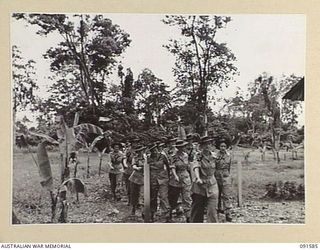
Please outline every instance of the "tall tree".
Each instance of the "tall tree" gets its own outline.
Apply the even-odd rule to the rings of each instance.
[[[165,109],[171,106],[170,102],[171,100],[170,93],[166,84],[160,79],[156,77],[150,69],[144,69],[139,75],[137,80],[135,81],[134,86],[137,102],[137,108],[139,112],[144,116],[144,120],[147,127],[149,127],[152,125],[161,123],[162,115]]]
[[[130,115],[132,115],[134,112],[134,92],[133,85],[134,81],[133,74],[130,68],[127,68],[127,72],[126,73],[124,82],[123,83],[121,78],[122,92],[122,103],[125,114]]]
[[[216,35],[219,30],[226,28],[227,24],[231,21],[231,17],[221,16],[214,16],[202,15],[198,16],[192,15],[187,16],[181,15],[175,15],[171,16],[166,16],[163,22],[168,25],[177,27],[181,32],[182,39],[171,39],[168,45],[164,45],[176,58],[175,66],[173,71],[177,81],[178,91],[177,96],[186,97],[196,105],[199,115],[203,115],[206,111],[209,97],[207,92],[211,91],[215,92],[223,86],[228,86],[228,82],[237,71],[237,68],[233,65],[236,58],[225,43],[219,43],[216,39]]]
[[[293,102],[281,99],[284,95],[292,86],[298,82],[300,78],[294,75],[284,76],[277,80],[273,76],[263,73],[249,84],[249,94],[245,97],[239,92],[236,97],[227,100],[227,105],[230,111],[241,113],[246,120],[248,127],[247,133],[251,134],[253,137],[256,136],[261,137],[263,134],[270,137],[273,149],[277,160],[280,161],[279,152],[280,141],[284,126],[285,121],[288,125],[285,127],[293,127],[297,124],[298,110],[301,105],[299,102]]]
[[[20,51],[17,46],[13,45],[12,48],[12,84],[13,90],[12,96],[13,100],[13,137],[15,142],[16,128],[16,118],[17,112],[26,110],[28,108],[33,109],[37,104],[39,100],[34,92],[38,87],[36,79],[35,66],[35,61],[31,60],[26,61],[22,56]]]
[[[98,107],[103,105],[105,88],[106,88],[106,78],[116,64],[116,60],[130,44],[129,34],[124,31],[117,25],[113,24],[111,20],[100,15],[81,15],[49,14],[18,14],[13,15],[18,19],[25,19],[28,23],[39,27],[37,34],[44,36],[53,33],[57,33],[61,35],[62,41],[54,48],[50,48],[44,56],[51,60],[51,70],[57,74],[61,73],[61,69],[68,64],[73,70],[73,74],[79,81],[78,83],[87,103],[91,106],[94,113],[96,112]]]
[[[22,56],[20,51],[17,46],[14,45],[12,48],[12,69],[13,91],[13,110],[14,116],[17,111],[24,111],[27,107],[31,107],[37,103],[37,98],[34,92],[38,87],[36,79],[35,66],[35,61],[31,60],[26,61]]]

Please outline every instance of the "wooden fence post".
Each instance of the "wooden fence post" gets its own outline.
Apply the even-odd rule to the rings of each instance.
[[[89,166],[90,162],[90,152],[88,148],[87,157],[87,178],[91,177],[90,176],[90,164]]]
[[[238,158],[237,165],[237,172],[238,188],[238,198],[237,196],[238,207],[241,207],[242,205],[242,165],[241,160],[242,159]]]
[[[147,163],[147,158],[145,155],[144,164],[144,222],[148,223],[148,221],[149,223],[151,218],[150,207],[150,169],[148,164]]]

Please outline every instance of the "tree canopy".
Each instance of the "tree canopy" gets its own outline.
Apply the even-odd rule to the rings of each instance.
[[[183,101],[185,97],[197,107],[198,112],[202,113],[207,109],[208,93],[218,91],[223,86],[228,86],[229,82],[237,71],[237,69],[233,63],[237,59],[225,43],[219,43],[216,38],[216,35],[219,30],[224,29],[231,20],[231,18],[226,16],[188,15],[190,16],[178,15],[167,16],[162,20],[165,24],[179,28],[182,39],[171,39],[165,47],[175,56],[176,60],[173,72],[176,79],[178,89],[177,94]]]
[[[248,134],[251,139],[258,133],[271,137],[280,129],[284,128],[288,131],[297,124],[297,110],[300,104],[289,100],[280,100],[284,93],[300,79],[296,75],[285,76],[277,80],[272,75],[262,74],[248,84],[248,94],[244,95],[240,89],[233,98],[225,100],[227,113],[214,112],[209,103],[216,100],[215,94],[231,84],[239,70],[235,67],[236,57],[226,43],[218,41],[217,34],[227,28],[232,19],[228,16],[206,15],[168,15],[163,18],[162,23],[168,28],[176,29],[177,35],[163,46],[176,58],[172,71],[175,78],[175,85],[170,88],[169,83],[158,77],[148,65],[140,72],[133,72],[133,65],[123,65],[121,60],[126,50],[131,44],[130,35],[118,25],[102,15],[86,14],[13,14],[13,17],[37,28],[37,35],[44,37],[54,33],[59,35],[61,39],[57,45],[47,49],[43,57],[49,61],[52,74],[50,78],[52,85],[48,88],[49,98],[36,97],[33,92],[38,86],[35,80],[36,70],[34,60],[24,61],[14,45],[13,50],[14,110],[21,109],[32,106],[42,114],[38,119],[38,130],[45,132],[45,130],[51,131],[50,121],[54,115],[63,115],[68,126],[72,126],[76,111],[80,113],[80,123],[91,123],[112,131],[114,136],[120,140],[137,137],[141,137],[146,141],[176,134],[178,123],[183,125],[187,132],[196,132],[200,134],[206,131],[215,137],[223,136],[233,141],[240,133]],[[24,124],[17,124],[22,128]]]

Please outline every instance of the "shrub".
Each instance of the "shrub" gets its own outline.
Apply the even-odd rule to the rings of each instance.
[[[292,182],[288,181],[284,182],[280,181],[274,183],[270,183],[266,185],[266,192],[264,196],[264,198],[268,198],[278,200],[303,200],[305,195],[304,192],[304,184],[298,184],[297,182],[293,181]]]

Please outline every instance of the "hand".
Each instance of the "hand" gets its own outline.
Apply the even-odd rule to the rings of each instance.
[[[176,174],[174,177],[177,182],[179,182],[179,178]]]
[[[202,182],[201,178],[196,178],[195,182],[199,184],[203,184],[203,180]]]

